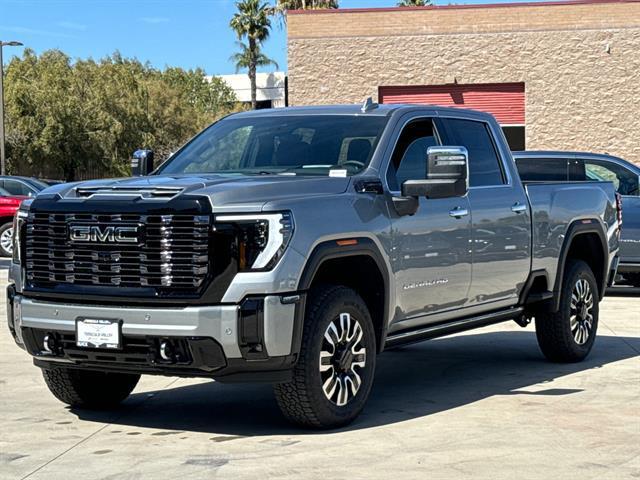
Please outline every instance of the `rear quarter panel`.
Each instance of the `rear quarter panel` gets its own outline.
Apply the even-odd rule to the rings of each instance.
[[[612,183],[604,182],[578,182],[574,183],[562,182],[526,183],[525,187],[530,200],[532,211],[532,270],[545,270],[548,275],[549,285],[554,286],[558,271],[560,254],[567,230],[573,222],[589,219],[596,220],[602,227],[606,234],[609,246],[609,262],[612,261],[619,248],[618,227],[615,202],[615,191]]]

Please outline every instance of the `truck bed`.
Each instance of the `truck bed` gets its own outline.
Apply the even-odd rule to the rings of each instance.
[[[530,202],[532,223],[532,271],[546,271],[549,285],[554,285],[557,276],[558,262],[569,224],[578,220],[587,225],[591,222],[599,222],[606,233],[610,252],[614,252],[619,248],[616,234],[618,227],[614,185],[610,182],[523,182]],[[605,212],[594,218],[593,212]],[[611,255],[612,261],[615,255]]]

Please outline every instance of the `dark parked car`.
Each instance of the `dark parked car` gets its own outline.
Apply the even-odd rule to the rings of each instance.
[[[521,179],[526,181],[612,181],[622,199],[623,225],[620,246],[620,262],[617,271],[631,284],[640,288],[640,167],[623,159],[609,155],[575,152],[547,151],[513,152]]]

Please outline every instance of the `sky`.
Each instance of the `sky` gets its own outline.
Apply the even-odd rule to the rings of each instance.
[[[234,73],[235,69],[229,58],[237,48],[235,35],[229,27],[229,21],[236,9],[234,0],[0,0],[0,41],[18,40],[39,53],[52,48],[60,49],[73,58],[101,58],[118,50],[125,56],[149,62],[155,67],[176,66],[187,68],[201,67],[209,74],[216,75]],[[286,70],[286,26],[275,19],[270,37],[264,45],[264,52],[277,62],[280,70]],[[396,5],[397,0],[339,0],[341,8],[387,7]],[[5,64],[14,55],[22,55],[22,47],[4,47]],[[454,3],[503,3],[508,0],[458,0]],[[440,0],[439,4],[449,4],[450,0]]]

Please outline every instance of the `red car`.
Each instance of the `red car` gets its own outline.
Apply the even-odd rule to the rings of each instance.
[[[12,254],[13,218],[21,202],[30,197],[23,195],[12,195],[7,191],[1,188],[0,189],[0,256],[11,256]]]

